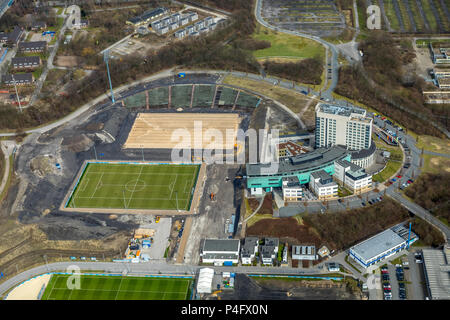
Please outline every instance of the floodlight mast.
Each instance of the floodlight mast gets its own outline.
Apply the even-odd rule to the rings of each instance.
[[[20,112],[22,112],[22,109],[20,99],[18,95],[18,93],[16,85],[16,80],[15,82],[14,76],[12,73],[11,75],[14,86],[17,99],[19,107]]]
[[[105,50],[107,51],[104,51],[104,61],[106,65],[107,69],[107,73],[110,87],[112,102],[115,103],[115,100],[112,85],[110,76],[109,65],[109,50]]]

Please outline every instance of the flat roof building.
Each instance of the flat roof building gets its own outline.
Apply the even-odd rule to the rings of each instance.
[[[424,272],[429,296],[433,300],[450,300],[450,248],[447,244],[443,250],[433,249],[429,249],[427,248],[422,250]]]
[[[310,177],[309,187],[312,192],[316,195],[319,200],[329,200],[337,198],[338,194],[338,186],[333,180],[332,176],[324,170],[320,170],[311,173],[311,179]]]
[[[282,180],[282,186],[283,200],[287,202],[297,202],[302,200],[303,196],[303,189],[300,184],[298,179],[295,175],[290,177],[283,177]]]
[[[311,246],[293,245],[292,248],[292,259],[295,260],[308,260],[312,261],[317,260],[318,256],[317,258],[316,250],[315,246]]]
[[[317,148],[338,145],[343,145],[352,150],[366,149],[370,147],[372,139],[372,118],[366,116],[366,111],[362,109],[346,107],[322,103],[318,103],[315,109],[316,111],[315,142]]]
[[[384,260],[389,257],[406,248],[408,244],[408,237],[409,231],[403,225],[397,225],[378,234],[350,248],[349,252],[349,256],[355,260],[359,264],[363,267],[366,268],[379,262]],[[410,245],[418,239],[417,235],[411,232],[410,239]]]
[[[205,239],[202,250],[200,256],[203,263],[212,263],[221,265],[225,263],[238,263],[240,248],[240,240],[228,239]]]
[[[241,256],[241,260],[242,264],[252,264],[252,263],[255,258],[256,254],[258,251],[258,247],[259,239],[256,237],[246,237],[241,248],[241,253],[240,251]]]
[[[276,257],[278,252],[279,240],[278,238],[265,238],[264,240],[264,244],[260,246],[259,251],[262,264],[267,265],[273,265],[274,260]]]
[[[139,26],[143,24],[147,23],[155,19],[160,18],[165,15],[169,13],[169,12],[168,8],[160,7],[160,8],[149,10],[138,16],[131,18],[125,22],[128,24],[130,24],[135,26]]]
[[[262,189],[269,191],[274,187],[282,187],[282,177],[296,176],[301,184],[305,184],[310,182],[310,176],[312,172],[322,170],[326,171],[330,175],[334,173],[334,162],[339,159],[343,159],[350,160],[350,155],[344,146],[334,146],[330,148],[318,148],[311,152],[288,158],[281,160],[277,163],[271,164],[246,164],[247,182],[247,187],[251,190],[252,194]]]
[[[367,191],[371,189],[372,185],[372,175],[366,173],[364,169],[356,165],[349,161],[345,160],[337,160],[335,163],[335,171],[333,176],[337,181],[345,186],[349,189],[355,194],[359,194]]]

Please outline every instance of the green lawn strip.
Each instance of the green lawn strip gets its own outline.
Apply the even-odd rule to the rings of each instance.
[[[256,58],[265,57],[279,57],[281,56],[286,57],[309,58],[318,57],[322,59],[325,57],[325,48],[318,42],[300,37],[268,29],[258,24],[257,31],[253,35],[253,39],[269,41],[271,43],[271,47],[254,51],[253,54]]]
[[[389,21],[392,29],[396,31],[400,31],[400,24],[397,18],[392,0],[384,0],[384,5],[385,11],[387,18]]]
[[[76,289],[72,290],[67,288],[67,284],[68,275],[53,275],[43,295],[42,300],[120,300],[166,300],[173,299],[184,300],[188,298],[188,289],[192,281],[191,279],[171,278],[130,277],[110,276],[103,276],[83,275],[80,280],[81,286],[80,290]]]
[[[177,201],[179,210],[188,210],[193,190],[199,169],[199,165],[145,165],[123,164],[104,164],[90,163],[85,169],[77,187],[69,202],[68,207],[95,208],[161,209],[168,209],[177,210]]]
[[[10,165],[9,168],[8,177],[7,181],[3,190],[0,194],[0,203],[2,202],[8,191],[9,187],[11,183],[13,172],[13,156],[11,155],[8,160]],[[3,174],[6,174],[6,163],[4,163],[4,165]],[[0,155],[1,156],[3,161],[4,161],[4,156],[2,155]],[[1,175],[0,178],[0,182],[3,177],[3,175]]]
[[[409,6],[411,9],[416,26],[418,32],[419,31],[424,31],[425,29],[425,25],[422,17],[420,13],[419,9],[415,0],[408,0]]]
[[[345,260],[353,269],[359,273],[360,273],[362,272],[349,261],[350,259],[349,260],[347,255],[345,258]]]
[[[423,0],[421,1],[423,10],[429,24],[432,31],[437,32],[437,23],[434,15],[430,6],[430,4],[428,0],[424,1]]]
[[[409,32],[413,32],[412,27],[407,10],[404,4],[403,0],[397,0],[398,4],[399,4],[400,12],[403,21],[404,27],[406,32],[411,31]]]

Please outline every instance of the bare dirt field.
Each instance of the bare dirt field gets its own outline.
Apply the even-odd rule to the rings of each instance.
[[[315,244],[317,248],[322,244],[322,240],[313,230],[313,229],[305,225],[299,225],[297,220],[293,218],[279,218],[275,219],[263,219],[258,221],[246,229],[247,236],[254,236],[286,238],[297,241],[300,243],[308,243]]]
[[[140,113],[137,117],[126,142],[123,148],[164,148],[171,149],[176,148],[180,149],[198,146],[203,149],[234,149],[236,135],[234,135],[232,140],[226,138],[226,129],[237,130],[240,122],[239,114],[198,114],[194,113],[172,114],[163,113],[159,114],[155,113]],[[213,136],[217,133],[222,135],[222,141],[211,138],[207,138],[208,132],[213,132],[210,130],[214,130]],[[195,132],[196,128],[200,128],[202,134],[198,137],[199,134]],[[201,123],[201,127],[196,127],[194,123],[198,121]],[[182,141],[178,140],[182,137]]]
[[[74,67],[79,65],[79,58],[76,56],[57,56],[56,59],[55,65],[63,67]]]
[[[313,300],[351,300],[360,299],[360,295],[351,292],[351,290],[347,288],[346,283],[340,282],[334,282],[327,280],[316,281],[296,280],[262,279],[254,279],[242,274],[236,274],[235,289],[232,291],[225,291],[219,295],[224,300]]]
[[[45,285],[47,285],[51,278],[51,274],[44,274],[31,279],[21,284],[12,290],[8,295],[6,300],[38,300],[38,296],[42,287]]]

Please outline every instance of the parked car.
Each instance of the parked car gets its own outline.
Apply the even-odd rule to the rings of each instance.
[[[402,175],[397,175],[396,177],[400,179],[401,177],[402,179]]]

